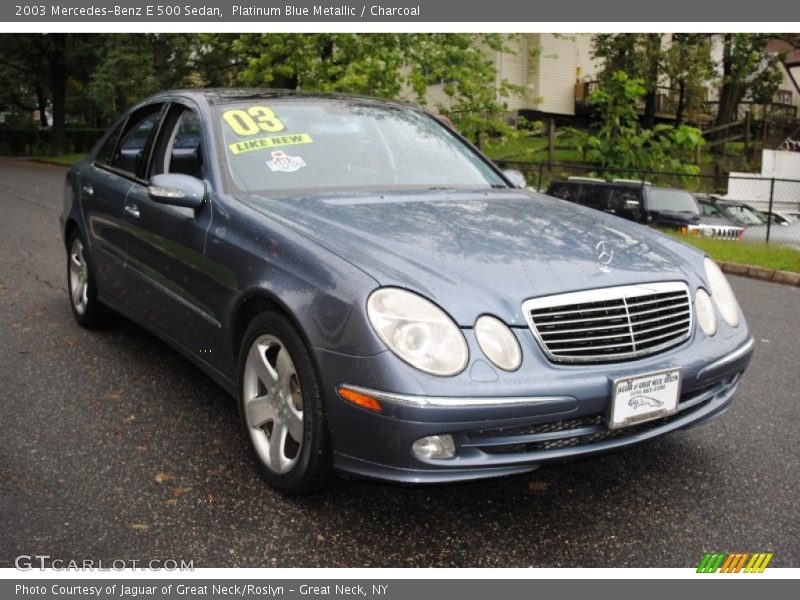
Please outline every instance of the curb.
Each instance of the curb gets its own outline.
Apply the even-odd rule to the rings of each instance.
[[[763,267],[721,261],[717,261],[722,271],[729,274],[798,287],[800,287],[800,273],[776,270]]]

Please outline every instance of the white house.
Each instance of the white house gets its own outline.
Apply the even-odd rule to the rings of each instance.
[[[504,79],[525,89],[523,96],[506,99],[510,112],[528,111],[545,116],[574,116],[583,98],[586,82],[595,81],[602,66],[602,61],[593,59],[591,55],[593,34],[573,34],[535,33],[531,34],[512,34],[508,36],[507,45],[512,48],[511,52],[495,53],[493,57],[497,70],[498,85]],[[800,107],[800,51],[793,51],[782,66],[783,80],[774,99],[775,103]],[[442,91],[442,85],[433,85],[429,87],[427,100],[430,106],[449,105],[449,99]],[[722,57],[722,37],[716,34],[712,41],[712,56],[719,65]],[[788,49],[785,43],[775,40],[766,45],[765,52],[775,52]],[[710,81],[708,100],[716,100],[714,89]],[[671,44],[671,34],[664,34],[664,45]],[[663,81],[661,85],[668,86],[669,81]]]
[[[524,95],[507,99],[509,111],[531,110],[560,115],[575,115],[575,90],[576,82],[595,79],[600,63],[591,58],[591,34],[564,34],[538,33],[533,34],[514,34],[509,36],[507,44],[513,51],[496,53],[493,58],[496,64],[498,83],[504,79],[525,89]],[[442,91],[442,85],[433,85],[429,87],[427,101],[430,106],[449,105],[449,99]]]

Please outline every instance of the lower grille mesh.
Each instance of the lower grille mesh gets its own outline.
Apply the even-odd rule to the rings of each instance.
[[[476,446],[488,454],[512,454],[559,450],[565,448],[584,446],[621,437],[629,436],[639,432],[662,426],[693,411],[697,410],[712,400],[717,393],[736,380],[732,379],[703,387],[681,396],[679,403],[679,412],[666,417],[619,429],[609,429],[604,415],[599,414],[513,428],[474,431],[467,434],[471,445]],[[523,440],[523,436],[529,436],[527,440]]]

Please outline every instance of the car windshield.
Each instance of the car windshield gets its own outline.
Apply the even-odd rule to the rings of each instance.
[[[472,150],[434,118],[421,111],[394,105],[382,105],[366,101],[265,98],[217,106],[226,172],[231,191],[248,193],[269,192],[460,188],[481,189],[507,186],[500,176]]]
[[[703,216],[721,217],[725,216],[721,212],[715,205],[705,202],[700,202],[700,205]]]
[[[737,223],[743,225],[760,225],[765,223],[766,219],[762,219],[757,212],[745,206],[739,205],[726,205],[721,208],[726,216]]]
[[[691,193],[681,190],[650,188],[648,196],[648,209],[653,211],[664,212],[686,213],[699,215],[700,213],[697,203]]]

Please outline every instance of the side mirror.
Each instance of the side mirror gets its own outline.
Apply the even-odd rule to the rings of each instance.
[[[206,198],[206,187],[204,182],[194,177],[183,174],[159,174],[150,179],[148,190],[148,195],[151,200],[163,204],[185,207],[195,209],[201,206]]]
[[[503,174],[510,183],[516,188],[527,188],[527,182],[525,177],[520,171],[513,169],[508,169],[503,171]]]

